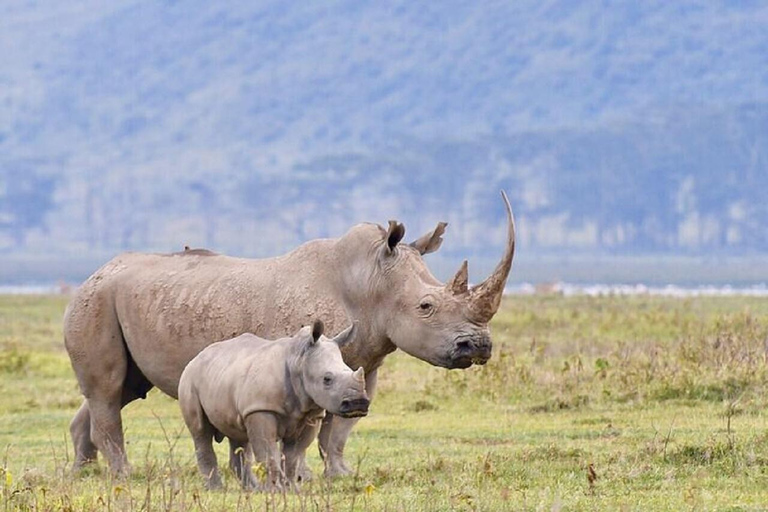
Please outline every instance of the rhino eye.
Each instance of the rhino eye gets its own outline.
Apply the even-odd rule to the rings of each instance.
[[[323,379],[323,381],[324,385],[328,386],[332,383],[333,379],[331,375],[325,375]]]
[[[431,311],[434,307],[432,303],[426,301],[420,303],[419,307],[422,312],[427,312]]]

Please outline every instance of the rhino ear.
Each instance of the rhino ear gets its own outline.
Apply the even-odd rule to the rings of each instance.
[[[437,251],[440,247],[443,241],[442,235],[443,235],[448,224],[445,222],[438,222],[438,223],[435,229],[416,240],[410,243],[410,246],[418,250],[423,255]]]
[[[387,247],[389,254],[393,251],[397,245],[403,238],[405,234],[405,229],[404,225],[394,220],[390,220],[389,223],[388,230],[386,235]]]
[[[313,322],[311,334],[312,339],[309,343],[313,345],[317,343],[324,331],[324,325],[322,321],[317,319]]]
[[[340,348],[343,347],[349,343],[354,339],[357,329],[357,322],[353,322],[350,326],[336,336],[331,340],[336,343]]]

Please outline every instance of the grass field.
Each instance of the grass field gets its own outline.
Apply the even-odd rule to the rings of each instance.
[[[768,300],[740,298],[679,299],[640,297],[508,297],[493,323],[494,355],[488,365],[464,371],[442,371],[398,352],[386,361],[370,416],[354,431],[347,449],[348,459],[357,465],[358,475],[329,483],[318,477],[298,494],[272,495],[242,493],[226,470],[226,492],[205,492],[196,469],[192,445],[175,402],[155,391],[123,410],[132,476],[124,481],[112,481],[102,465],[75,479],[68,473],[72,457],[67,426],[81,399],[59,334],[66,298],[5,296],[0,299],[0,510],[666,510],[768,510]],[[322,465],[314,445],[309,451],[311,468],[320,475]],[[225,445],[217,446],[220,465],[226,466]]]

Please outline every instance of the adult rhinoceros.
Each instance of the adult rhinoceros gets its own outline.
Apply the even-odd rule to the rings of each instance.
[[[354,226],[341,238],[310,241],[282,257],[254,260],[229,257],[202,250],[188,250],[170,255],[131,253],[119,255],[99,269],[78,290],[65,313],[64,330],[65,344],[85,400],[70,425],[75,451],[75,469],[96,458],[97,449],[104,454],[113,473],[127,471],[120,409],[155,387],[176,398],[180,375],[188,362],[208,344],[249,332],[268,339],[282,338],[319,317],[333,335],[354,321],[358,326],[354,339],[343,348],[344,361],[352,368],[364,367],[367,391],[373,398],[378,370],[385,357],[397,348],[441,368],[462,368],[484,363],[492,356],[488,324],[498,308],[513,259],[515,240],[514,221],[506,195],[502,192],[508,219],[508,238],[504,255],[491,276],[469,289],[466,260],[448,284],[441,284],[429,271],[421,256],[439,249],[446,223],[441,223],[431,232],[410,244],[400,244],[405,232],[403,225],[391,220],[387,229],[367,223]],[[350,472],[342,457],[346,440],[356,420],[327,416],[319,436],[320,449],[325,458],[327,477]]]

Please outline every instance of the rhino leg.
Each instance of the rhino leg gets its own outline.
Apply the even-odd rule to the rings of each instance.
[[[75,449],[75,468],[96,459],[95,448],[103,453],[113,474],[122,475],[130,471],[125,451],[120,410],[124,405],[138,398],[143,398],[152,386],[136,365],[127,349],[120,324],[110,297],[96,293],[87,300],[75,299],[65,315],[64,341],[82,392],[86,399],[73,419],[70,428]]]
[[[122,406],[119,394],[103,392],[92,394],[88,399],[88,404],[91,420],[91,440],[107,459],[111,470],[114,474],[121,476],[129,473],[129,467],[124,447],[124,442],[120,410]]]
[[[97,449],[95,445],[91,440],[91,422],[87,399],[83,403],[70,424],[70,432],[75,451],[75,458],[73,466],[73,471],[78,472],[85,466],[96,461],[97,457]]]
[[[350,433],[360,418],[343,418],[335,415],[327,414],[324,420],[318,437],[319,449],[325,464],[324,476],[330,478],[352,474],[354,472],[345,461],[343,455],[345,446]],[[366,390],[370,400],[372,401],[375,393],[377,378],[377,369],[366,375]]]
[[[196,391],[184,374],[179,385],[179,403],[184,421],[192,435],[198,467],[200,472],[204,478],[207,489],[218,489],[222,487],[221,479],[219,474],[217,460],[213,446],[213,439],[217,433],[215,428],[211,423],[200,402]]]
[[[256,461],[264,467],[266,479],[261,486],[262,490],[273,492],[284,488],[285,478],[282,467],[282,454],[278,446],[278,420],[274,414],[267,412],[256,412],[248,415],[244,420],[252,450]]]
[[[90,417],[90,440],[106,458],[113,473],[119,475],[127,473],[129,469],[125,452],[120,411],[124,401],[124,382],[127,375],[128,359],[119,324],[114,313],[108,314],[108,308],[101,308],[101,312],[106,318],[96,321],[91,317],[81,316],[68,322],[65,334],[65,342],[86,401],[75,416],[73,428],[76,450],[80,450],[75,459],[82,461],[92,459],[93,452],[91,445],[84,441],[86,429],[85,418]]]
[[[199,470],[205,480],[205,487],[210,490],[220,489],[222,484],[218,468],[217,460],[212,441],[213,441],[214,430],[212,426],[209,422],[207,426],[201,425],[201,429],[193,431],[191,427],[193,440],[195,447],[195,452]]]
[[[287,480],[291,482],[305,482],[311,480],[311,472],[306,464],[306,450],[317,436],[321,425],[319,418],[318,421],[308,422],[300,434],[297,438],[283,443],[283,454],[285,458],[285,475]]]
[[[73,471],[78,472],[85,466],[97,460],[97,448],[92,440],[91,421],[91,415],[88,401],[86,398],[70,424],[70,432],[75,450],[75,460],[73,466]],[[147,391],[153,387],[135,365],[129,354],[128,370],[122,390],[121,403],[121,408],[139,398],[145,398]]]
[[[247,442],[236,441],[230,438],[230,454],[229,465],[231,470],[236,476],[244,489],[254,489],[258,487],[258,483],[251,469],[253,461],[253,454],[251,448]]]
[[[348,465],[344,459],[343,454],[347,439],[351,431],[359,419],[355,418],[350,419],[328,414],[324,420],[319,439],[319,444],[320,452],[325,464],[324,477],[331,478],[352,474],[353,470]]]

